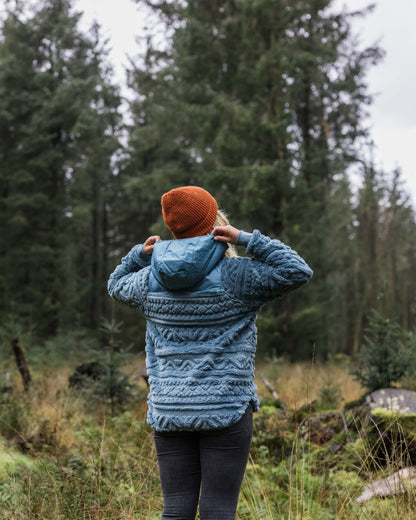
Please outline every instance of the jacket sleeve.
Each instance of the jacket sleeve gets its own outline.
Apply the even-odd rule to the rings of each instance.
[[[133,247],[129,253],[123,258],[121,262],[110,276],[108,282],[108,291],[111,297],[127,304],[132,307],[142,310],[142,302],[147,290],[147,285],[145,282],[143,269],[151,264],[151,256],[144,253],[142,246],[140,244]]]
[[[305,261],[292,249],[278,240],[263,235],[256,229],[251,235],[245,234],[247,246],[247,251],[253,258],[230,258],[223,262],[222,281],[224,289],[240,300],[246,300],[257,306],[279,297],[307,283],[313,273]]]

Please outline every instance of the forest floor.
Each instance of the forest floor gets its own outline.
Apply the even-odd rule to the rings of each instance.
[[[90,389],[85,391],[69,388],[68,379],[76,364],[37,366],[33,371],[33,381],[28,392],[22,390],[17,374],[12,374],[5,390],[0,396],[0,520],[155,520],[160,518],[162,501],[151,431],[145,421],[147,387],[143,378],[135,376],[141,372],[142,359],[132,359],[124,372],[134,384],[134,398],[122,408],[111,406]],[[356,500],[368,481],[384,477],[403,466],[404,456],[384,458],[374,451],[356,423],[360,413],[352,414],[353,404],[347,405],[363,396],[365,392],[349,373],[346,360],[326,364],[312,363],[288,363],[281,360],[269,360],[256,364],[256,380],[262,404],[261,411],[255,414],[253,444],[239,503],[237,520],[356,520],[416,519],[414,491],[381,499],[376,497],[360,505]],[[286,410],[272,396],[264,380],[277,392]],[[7,366],[0,368],[2,374],[6,373]]]

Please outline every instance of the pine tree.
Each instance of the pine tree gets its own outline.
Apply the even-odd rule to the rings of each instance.
[[[230,214],[234,224],[245,229],[259,228],[265,233],[285,240],[307,258],[315,272],[310,288],[300,297],[295,294],[268,307],[259,320],[259,344],[269,351],[277,347],[278,337],[281,352],[311,354],[314,343],[323,357],[329,350],[347,349],[344,324],[335,330],[332,323],[351,318],[352,310],[341,294],[353,281],[354,263],[351,259],[352,201],[345,174],[348,165],[359,158],[358,142],[365,136],[364,109],[371,99],[366,90],[365,73],[383,55],[377,47],[360,51],[351,31],[351,15],[347,13],[334,13],[330,0],[301,1],[295,4],[286,0],[194,1],[189,3],[145,0],[140,3],[159,15],[172,38],[162,51],[149,44],[143,63],[131,71],[132,83],[138,94],[135,106],[137,119],[130,145],[136,171],[129,175],[126,186],[138,186],[141,196],[145,197],[143,185],[151,186],[151,192],[191,182],[207,187]],[[333,239],[339,236],[340,223],[336,217],[336,204],[342,201],[344,241],[338,240],[339,249],[333,250]],[[158,199],[147,198],[151,217],[159,212]]]
[[[359,355],[360,366],[352,372],[358,381],[371,392],[376,390],[393,386],[406,374],[414,355],[410,346],[405,343],[403,336],[403,332],[395,320],[385,318],[377,312],[373,311],[370,317],[368,327],[366,328],[362,350]]]
[[[3,229],[0,245],[2,254],[1,299],[2,312],[13,312],[34,322],[42,336],[54,335],[62,323],[73,324],[78,314],[94,315],[97,311],[85,309],[85,300],[97,299],[98,291],[93,289],[94,295],[89,299],[91,287],[82,285],[85,280],[78,276],[78,269],[88,271],[87,277],[98,283],[94,268],[100,256],[93,246],[98,234],[98,221],[94,223],[94,212],[102,211],[103,201],[88,201],[89,196],[100,197],[104,178],[110,176],[110,159],[117,145],[112,133],[118,119],[116,114],[118,99],[114,88],[110,86],[104,73],[96,29],[89,35],[81,33],[78,28],[80,14],[73,14],[69,0],[48,0],[34,10],[29,10],[29,4],[20,4],[13,10],[10,6],[2,28],[3,37],[0,46],[0,110],[3,115],[0,119],[0,152],[2,156],[0,209]],[[77,226],[76,217],[84,204],[83,219],[91,221],[87,242]],[[82,188],[82,202],[74,196],[75,185],[89,186]],[[81,265],[72,263],[81,257]]]
[[[399,323],[407,329],[414,326],[414,317],[409,304],[416,296],[414,280],[414,260],[412,259],[416,244],[415,214],[408,196],[403,187],[400,169],[396,169],[392,174],[391,178],[386,183],[385,190],[385,201],[382,209],[380,227],[380,269],[379,296],[381,308],[385,315],[397,319]]]

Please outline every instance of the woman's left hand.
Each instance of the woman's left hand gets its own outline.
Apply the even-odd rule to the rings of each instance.
[[[147,255],[151,255],[153,251],[154,245],[156,242],[161,240],[160,236],[156,235],[157,236],[151,236],[148,238],[147,239],[143,245],[143,250]]]

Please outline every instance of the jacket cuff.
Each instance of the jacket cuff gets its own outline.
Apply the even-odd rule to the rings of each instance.
[[[136,251],[137,256],[139,260],[140,264],[145,265],[150,265],[151,261],[152,255],[149,255],[144,252],[142,245],[138,245]]]
[[[252,236],[252,233],[246,232],[242,230],[241,229],[237,238],[236,245],[241,246],[247,247],[248,244]]]

